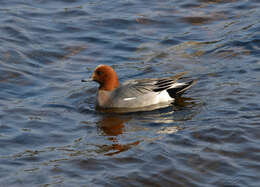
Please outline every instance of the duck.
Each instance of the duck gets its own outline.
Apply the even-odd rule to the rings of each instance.
[[[102,64],[97,66],[92,75],[92,79],[90,80],[97,82],[99,85],[97,96],[96,103],[97,108],[106,109],[131,109],[135,111],[142,108],[148,108],[151,106],[163,106],[173,104],[177,97],[182,94],[191,87],[198,81],[196,80],[191,80],[187,82],[178,82],[178,80],[182,79],[186,72],[182,72],[177,74],[173,76],[158,78],[152,78],[140,79],[128,80],[120,84],[119,79],[115,70],[111,66]],[[82,82],[88,82],[90,79],[83,79]]]

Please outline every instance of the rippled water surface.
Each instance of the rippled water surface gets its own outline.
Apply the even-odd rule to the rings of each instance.
[[[196,0],[140,1],[136,0],[120,1],[102,1],[38,0],[34,1],[2,0],[0,10],[0,146],[0,186],[38,186],[42,187],[75,186],[163,186],[260,186],[260,35],[260,0]],[[108,64],[114,66],[120,77],[120,81],[143,78],[168,76],[184,71],[189,71],[188,77],[198,79],[198,84],[193,87],[172,106],[153,111],[123,114],[106,113],[95,110],[95,96],[97,89],[97,83],[80,83],[81,79],[89,77],[98,64]]]

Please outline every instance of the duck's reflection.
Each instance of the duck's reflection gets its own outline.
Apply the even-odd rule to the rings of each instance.
[[[131,126],[133,120],[138,122],[145,123],[150,123],[167,124],[166,126],[162,126],[153,132],[157,132],[157,134],[170,134],[175,133],[184,128],[175,125],[175,121],[185,121],[191,119],[196,113],[192,108],[197,105],[192,98],[187,98],[181,97],[176,100],[175,104],[167,107],[150,111],[142,112],[133,112],[121,114],[115,113],[111,113],[115,111],[103,111],[103,117],[97,124],[99,135],[106,137],[111,143],[103,145],[99,145],[99,150],[96,151],[99,152],[106,153],[103,155],[110,156],[129,150],[143,141],[147,141],[144,136],[143,139],[134,141],[129,143],[122,143],[121,138],[124,133],[128,133],[130,127],[126,128],[128,122]],[[137,127],[141,131],[146,131],[148,126],[144,127],[142,125]],[[169,124],[173,124],[170,127]]]
[[[102,120],[98,122],[98,128],[100,132],[100,134],[104,136],[108,136],[108,140],[112,141],[112,144],[110,145],[105,145],[101,146],[101,149],[105,152],[109,152],[104,154],[107,156],[111,156],[126,151],[130,149],[134,146],[138,145],[141,141],[135,141],[130,143],[124,144],[119,143],[118,138],[117,136],[123,134],[125,131],[125,127],[124,123],[130,120],[132,118],[127,118],[120,116],[115,115],[111,115],[109,116],[105,116]]]
[[[102,135],[111,136],[116,136],[122,134],[123,134],[124,130],[124,123],[130,120],[130,118],[123,119],[118,116],[107,116],[102,119],[102,120],[98,122],[98,127]]]

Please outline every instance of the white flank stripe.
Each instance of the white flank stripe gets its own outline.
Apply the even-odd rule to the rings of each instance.
[[[129,98],[124,98],[123,100],[127,101],[136,99],[136,97],[133,97]]]

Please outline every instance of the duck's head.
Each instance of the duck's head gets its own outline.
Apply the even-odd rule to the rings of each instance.
[[[100,85],[99,89],[101,90],[112,91],[118,87],[119,86],[119,82],[118,77],[115,71],[111,66],[105,65],[99,65],[95,70],[92,75],[92,80],[98,82]]]

